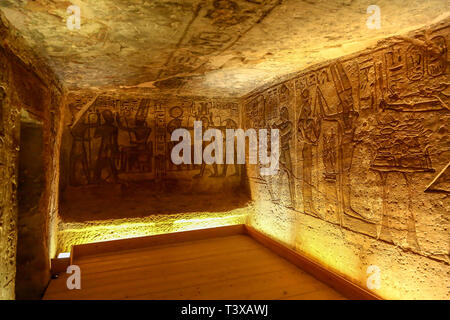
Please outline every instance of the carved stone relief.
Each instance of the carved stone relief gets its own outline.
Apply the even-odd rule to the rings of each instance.
[[[284,109],[279,94],[284,84],[278,84],[247,97],[244,103],[244,122],[249,127],[262,126],[269,129],[272,120],[280,116],[288,121],[285,127],[293,130],[281,143],[291,150],[287,168],[293,182],[288,179],[276,187],[277,191],[294,185],[291,202],[281,202],[272,193],[273,178],[257,178],[257,170],[248,167],[253,198],[272,201],[276,205],[293,208],[301,214],[307,214],[346,229],[358,232],[449,264],[448,235],[446,227],[431,231],[425,222],[428,215],[439,215],[443,213],[435,210],[438,194],[448,195],[448,158],[450,150],[445,142],[450,117],[449,110],[450,98],[447,49],[448,45],[448,28],[421,33],[413,38],[402,38],[398,41],[391,41],[387,46],[362,53],[354,57],[343,58],[302,73],[286,83],[293,86],[284,92],[292,92],[292,108]],[[435,244],[430,245],[426,239],[426,232],[437,233]],[[288,157],[284,156],[279,158],[282,167]],[[440,199],[448,205],[448,198]]]
[[[74,118],[67,128],[71,136],[68,168],[69,184],[73,186],[108,184],[121,184],[130,181],[148,180],[161,182],[167,179],[195,179],[201,181],[211,178],[235,177],[232,184],[240,184],[241,168],[237,165],[233,168],[224,164],[188,164],[174,165],[171,160],[171,150],[178,142],[171,142],[171,135],[174,130],[180,128],[188,129],[193,137],[194,121],[202,121],[204,131],[209,128],[219,129],[224,133],[227,128],[238,128],[240,117],[238,103],[208,100],[170,99],[155,99],[144,97],[118,96],[105,94],[100,94],[80,98],[74,96],[68,107]]]

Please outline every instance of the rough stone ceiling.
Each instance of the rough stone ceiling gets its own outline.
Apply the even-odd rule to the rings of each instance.
[[[419,28],[449,16],[450,0],[380,0],[376,1],[352,0],[76,0],[1,0],[0,8],[7,18],[23,35],[39,54],[43,55],[69,89],[92,87],[107,89],[122,87],[145,87],[151,90],[190,95],[241,96],[255,88],[286,74],[300,70],[312,64],[357,51],[373,44],[379,39]],[[368,17],[367,6],[375,4],[381,8],[381,29],[367,29],[366,22]],[[73,4],[81,8],[81,29],[68,30],[65,22],[70,15],[66,9]]]

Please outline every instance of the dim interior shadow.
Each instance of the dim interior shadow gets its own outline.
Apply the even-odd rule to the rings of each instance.
[[[186,188],[186,184],[191,182],[169,179],[158,182],[154,180],[149,181],[127,182],[112,184],[105,184],[74,186],[68,186],[61,192],[60,205],[60,217],[65,222],[76,222],[144,217],[154,215],[199,212],[225,212],[248,206],[251,201],[250,195],[245,186],[239,184],[231,188],[221,187],[221,179],[215,179],[206,176],[204,180],[209,180],[214,184],[208,189],[195,190],[192,185]]]

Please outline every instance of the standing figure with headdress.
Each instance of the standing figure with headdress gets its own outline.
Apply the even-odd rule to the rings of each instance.
[[[174,117],[167,125],[167,133],[171,136],[174,131],[180,128],[181,128],[182,123],[182,119],[178,117]],[[179,143],[176,141],[170,141],[168,142],[167,155],[167,159],[171,159],[171,155],[172,149]],[[169,166],[168,170],[178,170],[178,171],[182,170],[183,166],[183,164],[175,165],[172,161],[168,161],[168,166]]]
[[[210,120],[207,116],[203,116],[200,120],[202,122],[203,130],[205,131],[214,126],[210,125],[212,124],[212,120]],[[200,172],[192,177],[195,178],[199,178],[204,176],[205,171],[206,167],[206,164],[203,160],[200,166]],[[215,162],[212,164],[213,168],[213,173],[208,177],[217,177],[219,176],[218,171],[218,167],[216,163]],[[205,143],[203,141],[202,151],[205,147]],[[215,156],[215,152],[214,152],[210,155],[213,157]]]
[[[280,134],[280,149],[279,168],[281,172],[279,174],[279,179],[281,179],[283,171],[286,174],[288,179],[290,199],[292,208],[295,208],[295,182],[292,170],[292,162],[290,152],[290,143],[292,139],[293,131],[293,125],[289,118],[289,113],[287,107],[282,107],[280,111],[280,115],[278,119],[272,124],[271,129],[278,129]],[[270,195],[274,196],[273,190],[270,190]],[[268,183],[270,189],[272,189],[272,183]]]
[[[298,120],[299,139],[303,144],[302,154],[303,160],[303,195],[304,211],[309,214],[316,216],[320,216],[319,215],[314,207],[312,196],[312,169],[313,149],[317,148],[321,130],[321,116],[318,108],[315,108],[310,90],[306,88],[302,92],[302,103],[300,109],[300,114]]]
[[[105,110],[100,113],[104,120],[104,123],[100,123],[97,127],[94,134],[94,138],[100,138],[100,146],[99,146],[97,159],[94,171],[94,178],[95,182],[98,182],[112,180],[112,182],[118,182],[118,174],[114,159],[117,158],[119,154],[118,141],[118,129],[115,124],[115,118],[111,110]],[[105,171],[107,172],[107,177],[102,177]],[[98,122],[101,122],[100,118]]]
[[[240,174],[240,166],[237,162],[237,147],[238,149],[236,138],[234,140],[234,173],[230,176],[239,176]],[[235,130],[238,129],[237,123],[234,120],[230,119],[225,119],[223,125],[223,133],[225,137],[226,135],[226,129],[231,129]],[[228,169],[229,164],[225,163],[224,162],[223,169],[221,176],[226,177]]]
[[[153,145],[152,141],[148,141],[152,130],[147,123],[147,119],[149,108],[149,99],[142,99],[138,110],[135,117],[133,126],[129,126],[127,119],[123,116],[123,120],[118,115],[117,120],[118,126],[120,129],[129,133],[130,146],[122,147],[121,150],[121,171],[131,172],[135,171],[142,172],[146,172],[151,171],[152,167]]]

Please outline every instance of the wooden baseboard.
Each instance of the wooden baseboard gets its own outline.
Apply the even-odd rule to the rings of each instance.
[[[70,258],[53,258],[55,259],[51,259],[51,275],[53,276],[61,273],[65,273],[70,264]]]
[[[134,238],[115,240],[77,245],[72,247],[70,260],[71,264],[82,257],[99,254],[117,251],[143,248],[152,246],[170,244],[178,242],[201,240],[211,238],[229,236],[237,234],[245,234],[245,226],[241,224],[240,225],[236,225],[204,229],[178,232]]]
[[[300,253],[291,249],[251,227],[249,226],[245,226],[245,232],[251,237],[269,249],[292,263],[334,289],[346,297],[353,300],[382,300],[381,298],[350,281],[338,274],[326,268],[322,265],[304,256]]]

